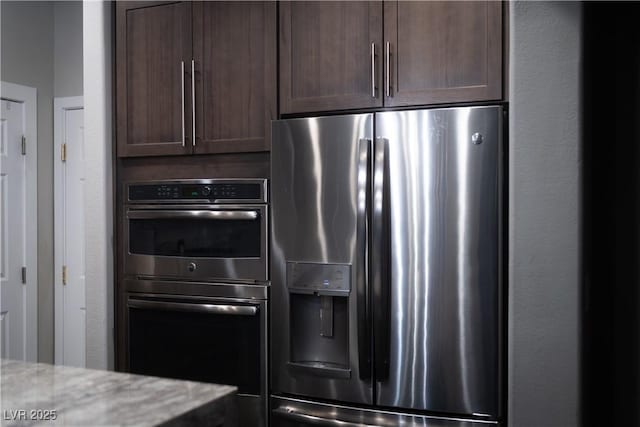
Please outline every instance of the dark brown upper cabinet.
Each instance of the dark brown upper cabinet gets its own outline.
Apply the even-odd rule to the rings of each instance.
[[[269,151],[270,147],[270,121],[277,115],[276,68],[276,4],[271,2],[116,2],[116,87],[117,153],[119,157],[189,154]]]
[[[360,2],[283,2],[280,6],[280,90],[281,110],[282,114],[335,110],[500,100],[502,96],[502,3],[495,1],[479,2],[389,1],[372,3]]]
[[[439,2],[435,1],[403,1],[399,2],[384,2],[385,61],[386,65],[385,86],[385,107],[445,103],[500,100],[502,96],[502,3],[497,1],[472,1],[468,2],[450,1]]]
[[[280,91],[281,113],[289,113],[377,107],[382,106],[381,87],[382,2],[280,2]]]
[[[212,1],[193,3],[196,121],[196,141],[194,152],[199,153],[266,151],[270,149],[270,121],[277,118],[276,33],[276,2],[222,2]]]
[[[159,3],[139,2],[116,2],[116,92],[117,150],[119,156],[172,155],[191,152],[191,139],[186,127],[191,121],[191,109],[185,107],[190,103],[191,92],[185,86],[189,79],[188,70],[192,56],[191,3]]]

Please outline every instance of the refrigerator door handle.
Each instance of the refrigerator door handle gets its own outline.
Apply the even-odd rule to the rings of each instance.
[[[388,378],[390,354],[390,321],[389,294],[391,262],[390,250],[389,195],[389,179],[387,158],[388,154],[388,139],[379,137],[375,139],[374,152],[374,162],[372,224],[371,274],[372,282],[372,306],[373,312],[375,376],[377,381],[382,381]]]
[[[370,162],[371,140],[367,139],[360,139],[358,146],[357,195],[357,241],[360,246],[357,251],[356,268],[357,316],[358,350],[359,376],[361,380],[367,380],[371,378],[371,343],[370,316],[368,274],[369,240],[368,236],[370,201]]]

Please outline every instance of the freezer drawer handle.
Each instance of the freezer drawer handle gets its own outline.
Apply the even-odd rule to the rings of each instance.
[[[320,426],[328,426],[333,427],[337,426],[344,427],[376,427],[370,424],[356,423],[335,419],[330,419],[304,413],[298,411],[294,408],[290,407],[280,407],[272,411],[274,415],[297,422],[303,423],[307,425]]]
[[[187,303],[151,301],[147,300],[131,299],[128,303],[129,308],[150,309],[202,313],[228,315],[252,316],[258,313],[258,308],[254,306],[231,305],[215,304]]]

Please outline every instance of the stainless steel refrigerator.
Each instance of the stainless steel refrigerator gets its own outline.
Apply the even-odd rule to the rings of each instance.
[[[271,187],[272,205],[271,284],[271,424],[275,426],[314,425],[367,425],[474,426],[501,422],[502,284],[502,107],[491,106],[386,112],[273,121]]]

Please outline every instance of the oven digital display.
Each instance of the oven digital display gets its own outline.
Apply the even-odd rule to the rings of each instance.
[[[129,201],[137,201],[182,200],[204,199],[213,200],[254,200],[258,202],[262,202],[262,197],[261,184],[255,183],[227,183],[214,182],[210,183],[184,184],[180,183],[160,184],[142,184],[130,185],[128,188],[128,196]]]
[[[201,187],[203,186],[183,186],[181,187],[182,191],[182,197],[185,198],[190,198],[194,197],[199,198],[202,196],[201,193]]]

